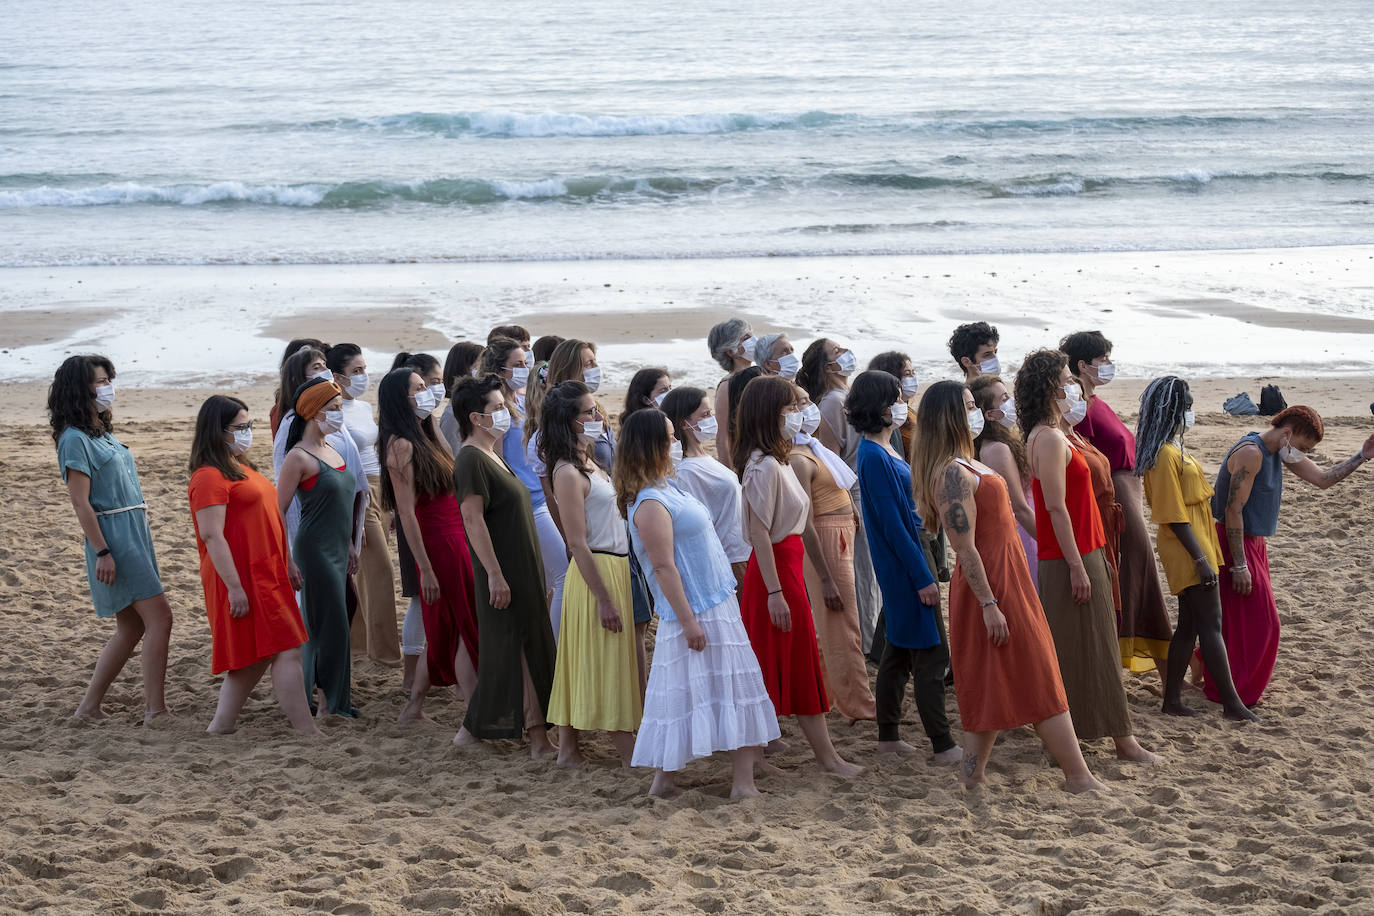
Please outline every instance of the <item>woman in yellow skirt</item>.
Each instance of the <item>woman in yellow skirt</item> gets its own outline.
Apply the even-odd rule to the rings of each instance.
[[[548,719],[559,727],[559,765],[580,766],[579,731],[605,730],[625,766],[629,767],[642,711],[628,551],[628,527],[617,509],[613,484],[593,459],[592,451],[604,427],[604,419],[590,390],[583,382],[569,381],[552,388],[544,397],[540,417],[540,458],[550,470],[553,493],[571,560],[564,583],[558,652]]]

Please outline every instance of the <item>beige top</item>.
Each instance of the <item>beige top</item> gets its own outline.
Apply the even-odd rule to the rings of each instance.
[[[791,535],[803,533],[810,510],[810,501],[804,489],[790,467],[756,449],[746,466],[742,480],[742,490],[746,505],[744,534],[748,538],[748,516],[750,511],[769,528],[770,542],[778,543]]]

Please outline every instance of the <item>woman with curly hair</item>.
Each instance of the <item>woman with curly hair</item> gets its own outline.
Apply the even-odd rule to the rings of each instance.
[[[755,340],[749,322],[739,318],[732,318],[714,325],[708,333],[707,343],[712,357],[726,373],[725,377],[717,384],[713,402],[713,413],[719,425],[716,442],[717,457],[720,462],[728,467],[731,460],[730,435],[730,412],[729,383],[736,374],[752,366]]]
[[[99,618],[115,617],[116,630],[103,649],[75,717],[101,720],[103,697],[141,640],[146,722],[167,713],[164,689],[172,616],[161,581],[136,466],[128,448],[114,436],[112,418],[115,371],[111,360],[101,355],[80,355],[67,358],[57,370],[48,394],[48,412],[59,468],[84,538],[85,565],[94,609]]]
[[[1144,492],[1158,529],[1157,548],[1169,585],[1179,602],[1178,624],[1169,647],[1163,711],[1170,715],[1188,716],[1195,715],[1181,700],[1181,687],[1195,646],[1200,646],[1200,652],[1223,703],[1225,717],[1242,721],[1259,721],[1240,700],[1232,681],[1222,631],[1222,612],[1217,573],[1222,564],[1220,544],[1211,517],[1212,490],[1198,461],[1185,449],[1184,436],[1193,423],[1192,396],[1187,382],[1180,378],[1168,376],[1152,381],[1141,395],[1141,409],[1136,436],[1135,474],[1143,478]]]
[[[1119,758],[1148,763],[1159,760],[1135,740],[1118,665],[1119,659],[1110,573],[1105,554],[1106,538],[1092,484],[1090,467],[1080,448],[1061,431],[1062,420],[1082,397],[1071,377],[1063,352],[1039,349],[1026,357],[1016,378],[1014,394],[1018,422],[1028,445],[1039,559],[1038,592],[1052,634],[1075,731],[1081,740],[1112,737]]]
[[[1271,678],[1276,661],[1280,632],[1280,621],[1270,579],[1266,540],[1276,532],[1282,494],[1284,466],[1300,479],[1322,490],[1337,484],[1374,457],[1374,435],[1364,442],[1359,452],[1325,471],[1307,456],[1324,437],[1323,420],[1312,407],[1290,406],[1273,417],[1268,430],[1247,433],[1228,453],[1219,471],[1211,508],[1222,550],[1221,582],[1222,632],[1235,688],[1242,702],[1249,707],[1259,702]],[[1220,702],[1218,680],[1208,676],[1203,683],[1207,697]]]
[[[1035,517],[1031,502],[1031,481],[1026,449],[1018,426],[1014,399],[1001,377],[996,375],[978,375],[967,385],[985,422],[974,438],[974,458],[994,470],[1007,484],[1013,514],[1018,524],[1018,535],[1025,553],[1033,586],[1037,582],[1038,570]]]

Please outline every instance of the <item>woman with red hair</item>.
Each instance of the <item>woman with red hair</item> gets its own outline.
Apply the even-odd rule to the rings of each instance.
[[[1266,539],[1276,533],[1282,494],[1284,465],[1299,478],[1321,489],[1332,487],[1374,456],[1374,436],[1369,437],[1355,455],[1324,471],[1306,454],[1324,438],[1323,420],[1312,408],[1301,405],[1286,408],[1273,418],[1269,430],[1247,433],[1228,453],[1219,471],[1211,504],[1225,563],[1219,575],[1223,617],[1222,628],[1232,677],[1241,700],[1248,706],[1258,703],[1272,676],[1278,651],[1280,621],[1270,579]],[[1210,675],[1203,685],[1209,700],[1218,701],[1218,693]]]

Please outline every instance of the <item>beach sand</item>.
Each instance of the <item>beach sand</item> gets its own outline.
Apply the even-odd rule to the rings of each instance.
[[[79,536],[41,416],[42,385],[6,385],[0,470],[8,501],[0,533],[0,684],[7,706],[0,718],[0,909],[72,913],[199,912],[753,913],[796,912],[964,913],[1351,912],[1370,906],[1374,861],[1371,625],[1365,603],[1374,551],[1372,468],[1331,493],[1289,483],[1282,527],[1270,547],[1285,637],[1259,728],[1230,724],[1196,692],[1186,699],[1202,716],[1184,721],[1159,714],[1155,673],[1125,677],[1137,735],[1166,760],[1151,769],[1116,761],[1104,740],[1088,747],[1088,764],[1111,789],[1106,795],[1070,797],[1033,735],[1025,729],[1003,735],[988,771],[994,785],[969,795],[926,759],[877,758],[874,725],[829,717],[840,752],[870,768],[850,783],[820,775],[794,722],[783,723],[792,748],[760,782],[761,800],[731,804],[727,760],[696,761],[684,772],[685,795],[667,802],[647,798],[648,772],[620,770],[604,737],[588,741],[589,765],[576,773],[530,759],[522,744],[503,741],[463,754],[449,746],[463,707],[451,694],[434,699],[425,725],[399,727],[400,673],[362,660],[353,669],[360,720],[329,725],[324,744],[293,740],[266,683],[257,689],[233,737],[206,736],[219,681],[209,674],[209,641],[185,488],[192,417],[204,391],[120,389],[116,430],[137,457],[175,622],[167,687],[176,718],[144,727],[136,659],[109,692],[109,720],[95,724],[70,720],[110,625],[94,619],[82,570]],[[1321,461],[1346,457],[1370,428],[1368,380],[1281,383],[1291,404],[1306,399],[1331,417]],[[1225,418],[1205,408],[1189,441],[1211,471],[1230,443],[1259,419]],[[1257,398],[1257,379],[1207,382],[1207,403],[1246,387]],[[1126,413],[1139,383],[1103,389]],[[265,419],[270,387],[239,391]],[[903,735],[925,745],[909,697]]]

